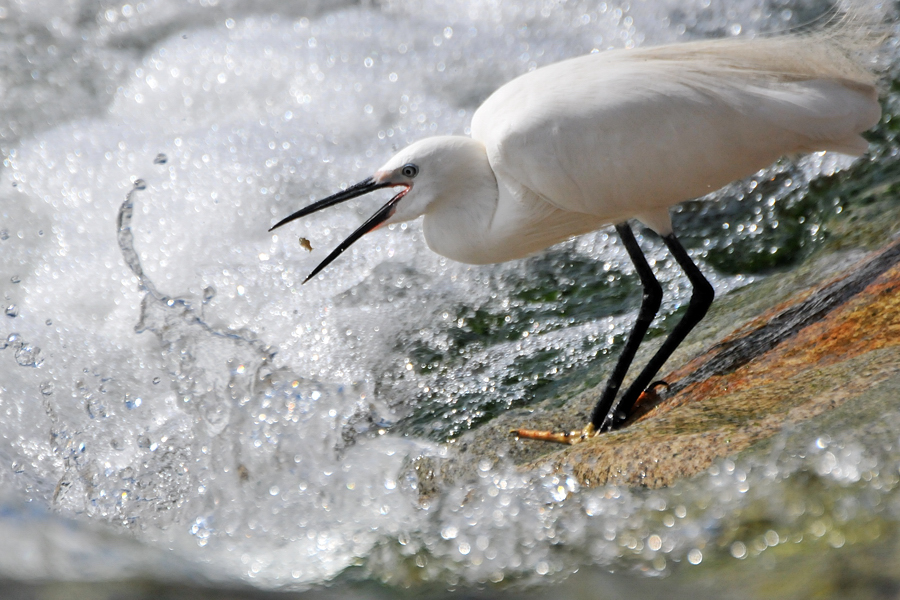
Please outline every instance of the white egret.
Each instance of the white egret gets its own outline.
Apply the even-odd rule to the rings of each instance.
[[[715,293],[674,234],[668,213],[670,206],[704,195],[766,167],[784,155],[825,150],[860,156],[869,146],[860,135],[880,120],[875,76],[858,52],[870,39],[864,27],[849,20],[817,32],[756,39],[726,39],[596,53],[553,64],[522,75],[499,88],[474,112],[470,136],[429,137],[404,148],[366,180],[298,211],[276,224],[272,229],[313,212],[382,188],[395,187],[400,191],[343,242],[306,279],[312,278],[361,236],[382,225],[424,217],[424,235],[430,249],[451,259],[472,264],[498,263],[527,256],[559,242],[613,223],[639,275],[645,292],[636,322],[585,430],[550,438],[571,443],[621,424],[668,357],[706,313]],[[658,233],[694,287],[686,314],[616,404],[623,377],[661,304],[662,290],[626,221],[635,218]]]

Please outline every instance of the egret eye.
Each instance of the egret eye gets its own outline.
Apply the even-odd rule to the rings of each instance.
[[[416,177],[419,171],[418,167],[414,164],[408,164],[403,166],[401,170],[401,174],[405,177],[412,178]]]

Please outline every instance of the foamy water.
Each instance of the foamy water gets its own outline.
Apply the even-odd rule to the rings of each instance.
[[[366,576],[400,585],[419,580],[471,584],[517,579],[536,584],[560,580],[583,565],[664,575],[674,562],[698,563],[711,551],[741,559],[810,534],[843,545],[841,527],[869,511],[895,520],[896,456],[882,445],[857,439],[852,429],[834,438],[800,432],[764,463],[722,463],[698,481],[651,493],[612,487],[582,491],[571,478],[485,466],[478,481],[420,502],[413,459],[447,454],[444,441],[540,393],[543,384],[598,363],[631,323],[633,304],[580,310],[538,298],[546,286],[573,288],[574,269],[598,269],[611,291],[632,273],[626,255],[608,231],[584,236],[535,259],[481,268],[454,263],[428,251],[417,223],[371,233],[305,286],[299,284],[317,263],[380,204],[364,197],[269,234],[268,226],[306,203],[364,178],[398,148],[427,135],[465,133],[474,108],[500,83],[541,65],[595,50],[776,29],[797,22],[799,10],[750,2],[523,4],[441,2],[348,6],[267,2],[251,13],[239,3],[141,2],[102,9],[47,1],[4,8],[7,95],[0,103],[13,118],[0,132],[5,159],[0,178],[0,347],[0,476],[6,507],[0,528],[34,550],[0,560],[0,576],[111,577],[134,573],[199,575],[218,582],[246,581],[264,588],[305,588],[361,566]],[[757,230],[775,199],[848,162],[826,154],[775,169],[794,176],[782,191],[754,197],[755,181],[731,191],[761,208],[718,239]],[[845,519],[804,504],[775,519],[799,472],[819,475],[829,494],[854,499],[859,488],[885,501],[856,503]],[[773,528],[723,545],[722,528],[761,503],[768,503]],[[646,239],[669,295],[664,310],[673,313],[689,291],[658,243]],[[750,278],[710,273],[718,292],[727,292]],[[102,548],[121,544],[114,562]],[[76,551],[62,540],[83,539]]]

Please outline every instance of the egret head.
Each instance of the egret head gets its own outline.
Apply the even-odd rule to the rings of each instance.
[[[482,143],[460,136],[439,136],[424,139],[409,146],[396,154],[370,177],[344,190],[297,211],[271,227],[271,231],[291,221],[331,206],[383,188],[399,188],[398,192],[371,217],[347,238],[313,270],[304,283],[313,277],[363,235],[383,225],[412,220],[427,213],[431,207],[444,200],[453,200],[472,191],[475,186],[482,185],[485,171],[489,174],[491,182],[496,186]]]

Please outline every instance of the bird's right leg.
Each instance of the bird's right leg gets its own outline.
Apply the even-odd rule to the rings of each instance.
[[[598,432],[607,421],[619,390],[629,367],[653,320],[660,309],[663,292],[661,287],[627,223],[616,224],[616,230],[622,240],[642,283],[643,289],[643,297],[636,321],[626,341],[625,345],[600,397],[592,412],[589,426]]]
[[[532,439],[570,444],[578,443],[600,431],[602,425],[609,421],[608,416],[630,365],[653,320],[660,309],[662,297],[662,289],[643,253],[629,225],[624,222],[614,226],[641,280],[643,291],[642,301],[637,318],[598,402],[592,412],[590,422],[584,430],[559,433],[539,430],[517,429],[510,432],[521,438]]]

